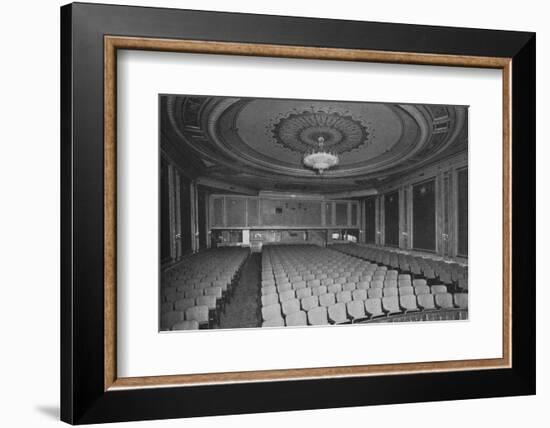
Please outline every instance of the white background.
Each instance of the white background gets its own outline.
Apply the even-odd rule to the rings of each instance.
[[[0,174],[2,209],[0,213],[0,261],[2,351],[0,359],[2,426],[42,427],[58,424],[59,388],[59,226],[59,6],[61,1],[6,2],[0,13],[3,46],[0,86],[2,116]],[[539,126],[537,131],[538,219],[538,262],[540,279],[550,254],[543,244],[549,237],[546,219],[550,218],[547,184],[550,180],[548,132],[542,125],[550,113],[542,100],[550,95],[548,79],[543,78],[549,74],[550,30],[547,25],[548,12],[543,9],[544,2],[534,0],[486,2],[464,0],[459,3],[444,4],[439,1],[360,2],[349,0],[333,2],[282,0],[267,3],[235,0],[157,1],[125,1],[134,4],[364,20],[537,31],[538,71],[537,119]],[[515,427],[529,421],[538,426],[548,417],[544,407],[550,401],[548,357],[550,315],[543,311],[543,302],[550,298],[547,284],[540,282],[537,288],[538,396],[435,403],[426,403],[346,409],[337,409],[168,421],[144,422],[139,426],[231,427],[329,426],[356,424],[362,425],[401,424],[426,427],[433,426],[460,427],[489,422],[500,427]]]
[[[500,254],[502,247],[502,224],[494,218],[502,219],[502,162],[495,162],[492,168],[486,168],[486,159],[502,159],[502,70],[383,64],[351,63],[288,59],[254,58],[170,53],[126,51],[119,53],[117,74],[118,82],[118,229],[118,374],[123,377],[294,368],[437,361],[460,359],[498,358],[502,356],[502,265],[499,257],[489,264],[484,263],[486,253]],[[332,99],[367,101],[469,105],[469,172],[471,184],[469,194],[469,267],[470,297],[469,320],[464,322],[446,322],[283,329],[243,329],[228,331],[157,333],[158,291],[156,287],[158,275],[158,205],[150,202],[158,200],[158,93],[176,93]],[[199,349],[203,352],[185,352],[190,349]],[[225,79],[217,78],[222,69]],[[223,359],[218,355],[223,348]]]

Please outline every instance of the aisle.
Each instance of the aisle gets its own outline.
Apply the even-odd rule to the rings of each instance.
[[[229,304],[227,304],[225,314],[221,314],[220,324],[220,328],[243,328],[258,327],[260,323],[258,317],[258,303],[257,298],[259,290],[261,255],[257,253],[253,253],[248,259],[243,267],[240,279],[235,289],[234,294]]]

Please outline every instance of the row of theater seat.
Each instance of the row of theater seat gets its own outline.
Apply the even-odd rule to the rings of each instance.
[[[399,287],[344,290],[332,291],[323,286],[308,288],[291,289],[282,291],[277,291],[276,287],[270,286],[261,289],[261,302],[263,306],[275,303],[282,303],[288,300],[299,299],[299,300],[316,297],[322,302],[330,302],[331,300],[345,303],[352,300],[365,300],[368,298],[377,298],[397,296],[432,294],[443,294],[447,293],[446,286],[442,285],[429,286],[428,285],[413,287]],[[321,303],[324,307],[329,305]],[[458,295],[467,293],[455,293]]]
[[[442,284],[429,286],[425,278],[412,279],[411,274],[405,274],[342,252],[314,246],[267,246],[262,251],[262,280],[260,292],[263,326],[298,325],[314,325],[326,323],[318,320],[326,319],[332,323],[349,322],[374,318],[378,316],[418,311],[429,311],[439,309],[451,310],[456,308],[467,309],[468,297],[465,293],[448,294],[447,286]],[[360,305],[364,305],[365,314],[361,313]],[[324,310],[319,308],[325,308],[326,316],[320,315]],[[286,323],[289,315],[290,322]]]
[[[349,243],[350,244],[337,244],[331,245],[331,248],[353,256],[387,266],[391,268],[398,269],[402,272],[408,272],[414,275],[420,275],[430,280],[436,280],[444,284],[455,287],[462,290],[467,290],[468,286],[468,270],[466,265],[444,260],[435,260],[431,258],[416,255],[406,254],[397,249],[380,248]]]
[[[449,293],[439,293],[434,295],[430,294],[396,296],[379,298],[368,298],[364,300],[353,300],[335,303],[333,298],[331,304],[327,301],[323,302],[321,298],[328,295],[306,297],[301,300],[297,299],[287,300],[280,303],[275,303],[262,307],[263,327],[297,326],[314,325],[341,324],[362,322],[380,317],[422,311],[467,309],[467,295],[463,293],[457,293],[453,295]]]
[[[206,251],[186,257],[178,264],[162,275],[160,298],[161,330],[171,330],[203,328],[211,328],[219,322],[220,313],[230,299],[234,285],[238,279],[241,269],[249,254],[249,250],[242,248],[220,248]]]

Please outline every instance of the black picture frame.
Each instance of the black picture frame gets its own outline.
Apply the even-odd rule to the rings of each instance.
[[[535,393],[535,84],[535,33],[258,15],[75,3],[61,7],[61,420],[73,424],[78,424],[339,407],[523,395]],[[104,391],[104,152],[103,148],[104,126],[104,39],[106,35],[357,49],[434,54],[503,57],[512,59],[512,224],[512,368],[490,370],[473,370],[392,375],[225,384],[187,387],[146,388]]]

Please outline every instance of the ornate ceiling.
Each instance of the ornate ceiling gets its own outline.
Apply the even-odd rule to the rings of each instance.
[[[179,159],[193,169],[194,174],[256,190],[267,190],[323,193],[356,190],[359,186],[376,187],[377,183],[384,182],[423,166],[467,150],[467,108],[462,106],[424,105],[276,99],[167,95],[161,97],[162,148],[179,154]],[[337,166],[320,175],[302,165],[303,154],[316,147],[321,136],[324,148],[338,154],[340,161]]]

